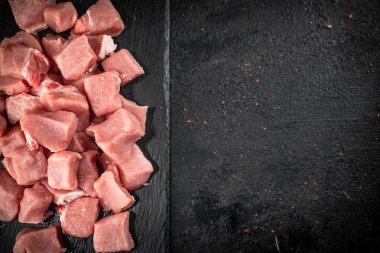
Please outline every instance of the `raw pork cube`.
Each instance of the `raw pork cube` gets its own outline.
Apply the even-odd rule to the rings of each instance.
[[[10,5],[16,22],[19,27],[29,33],[37,32],[43,30],[47,28],[43,15],[43,11],[45,7],[55,4],[57,2],[54,0],[32,0],[34,1],[26,0],[8,0]]]
[[[48,182],[49,186],[55,189],[60,190],[73,190],[78,187],[77,174],[81,157],[79,153],[68,151],[61,151],[51,155],[48,159],[48,173],[47,171],[48,178]]]
[[[140,122],[141,127],[145,132],[146,115],[147,117],[148,106],[140,106],[135,103],[135,102],[128,100],[121,96],[122,102],[122,108],[126,109],[127,110],[137,118]]]
[[[4,46],[17,43],[21,44],[27,47],[36,49],[40,51],[41,52],[43,52],[39,39],[35,36],[24,31],[19,31],[13,36],[8,38],[4,38],[2,42],[1,41],[1,46]]]
[[[9,122],[12,124],[16,124],[19,120],[21,117],[22,113],[26,110],[38,110],[42,109],[42,106],[38,97],[23,93],[21,94],[11,96],[6,99],[6,109],[8,117]]]
[[[26,141],[24,135],[21,130],[20,125],[16,125],[6,131],[4,135],[0,138],[0,146],[4,157],[11,157],[13,153],[14,153],[16,149],[23,147],[26,145]]]
[[[50,150],[54,152],[65,150],[71,141],[72,138],[78,125],[78,118],[74,113],[65,111],[49,112],[42,111],[38,112],[31,111],[27,111],[22,114],[20,121],[21,127],[25,134],[28,140],[29,145],[32,146],[34,142],[42,145]]]
[[[115,50],[116,50],[117,46],[110,35],[90,35],[86,37],[88,37],[88,41],[95,54],[97,55],[97,60],[100,61],[104,59],[104,58]]]
[[[32,87],[30,90],[29,94],[40,97],[40,101],[41,99],[41,94],[46,91],[58,88],[62,86],[61,84],[62,82],[61,78],[57,75],[53,73],[48,73],[48,75],[43,79],[38,87]],[[42,104],[46,104],[45,101],[41,101]]]
[[[52,214],[52,212],[48,210],[49,206],[52,201],[52,196],[50,192],[40,183],[36,183],[32,188],[27,188],[24,190],[24,194],[22,199],[20,203],[19,222],[26,223],[39,223],[46,219],[46,218]]]
[[[127,49],[122,49],[117,52],[112,54],[106,59],[100,63],[105,71],[116,71],[119,73],[121,80],[121,86],[122,86],[130,82],[139,76],[145,74],[143,69],[130,53]]]
[[[15,150],[11,157],[12,164],[17,183],[20,185],[32,185],[38,181],[42,180],[42,179],[46,178],[47,166],[47,162],[43,152],[42,148],[40,148],[35,151],[31,151],[25,146],[16,150]]]
[[[86,131],[91,132],[95,135],[95,141],[97,144],[111,159],[117,163],[121,163],[129,159],[131,150],[134,142],[141,138],[144,134],[139,121],[129,112],[125,109],[120,109],[109,116],[107,120],[101,123],[96,125],[92,124]]]
[[[64,3],[59,3],[55,5],[49,6],[44,9],[43,13],[45,21],[49,28],[50,28],[56,32],[59,33],[67,30],[74,26],[78,16],[78,14],[74,6],[71,2],[62,2]]]
[[[18,185],[9,175],[6,170],[0,169],[0,220],[5,221],[10,221],[16,218],[18,214],[19,210],[19,204],[21,199],[23,195],[24,187]]]
[[[4,134],[7,128],[7,122],[5,118],[0,114],[0,137]]]
[[[60,72],[57,65],[53,58],[53,55],[59,52],[63,48],[63,44],[67,41],[62,37],[57,35],[49,34],[42,38],[42,44],[44,51],[45,55],[50,59],[51,63],[51,67],[50,71],[56,73]]]
[[[115,213],[118,213],[132,206],[135,201],[134,197],[129,194],[127,190],[119,185],[115,180],[114,175],[112,171],[105,171],[100,177],[100,178],[96,180],[94,184],[94,188],[97,194],[99,200],[104,210],[109,211],[107,210],[111,210]]]
[[[94,235],[93,240],[94,248],[96,252],[109,252],[130,251],[134,247],[134,243],[129,230],[129,212],[123,212],[106,217],[96,222],[94,226]]]
[[[78,126],[77,131],[82,131],[86,129],[89,125],[89,107],[86,96],[82,93],[75,87],[70,85],[66,85],[64,86],[60,86],[53,89],[46,89],[40,93],[41,100],[47,110],[52,111],[67,111],[75,113],[78,117]]]
[[[2,94],[11,95],[18,94],[24,92],[28,92],[30,88],[30,87],[26,81],[21,79],[7,76],[8,77],[2,76],[0,76],[0,93]]]
[[[69,80],[65,79],[64,82],[66,84],[74,86],[81,92],[84,94],[85,94],[84,85],[84,80],[88,77],[95,74],[99,74],[100,72],[98,68],[98,64],[96,63],[88,69],[84,74],[83,76],[76,80]]]
[[[94,141],[93,141],[91,137],[84,132],[78,132],[76,133],[75,133],[72,139],[72,140],[67,148],[68,151],[71,151],[81,153],[90,150],[97,150],[98,148]]]
[[[78,184],[79,188],[80,188],[85,191],[88,195],[92,197],[96,197],[97,195],[94,189],[93,183],[99,178],[99,174],[96,162],[96,158],[97,152],[96,150],[91,150],[81,153],[82,158],[80,162],[78,172],[77,171]]]
[[[94,113],[97,117],[112,113],[121,108],[121,100],[119,95],[120,85],[120,79],[117,72],[106,72],[94,75],[87,77],[84,81],[84,88],[86,93],[92,109]]]
[[[61,240],[61,236],[60,232],[56,226],[50,226],[46,228],[26,228],[20,231],[16,237],[16,241],[13,249],[13,253],[63,253],[67,249],[64,249]]]
[[[124,24],[119,14],[112,4],[110,0],[99,0],[88,9],[85,14],[80,17],[77,21],[74,27],[71,32],[74,34],[79,34],[96,35],[105,34],[110,35],[114,37],[118,36],[124,29]]]
[[[130,191],[134,190],[140,187],[147,182],[150,176],[153,171],[153,167],[149,160],[145,157],[140,148],[135,144],[133,144],[130,159],[124,162],[120,163],[116,162],[119,170],[120,178],[125,188]]]
[[[118,169],[115,163],[104,153],[101,154],[97,156],[97,160],[102,167],[105,171],[112,171],[114,175],[115,180],[118,184],[122,186],[122,184],[118,170]]]
[[[68,191],[62,190],[58,190],[51,188],[48,184],[47,180],[45,180],[41,182],[48,190],[52,195],[53,197],[53,202],[57,205],[65,205],[77,199],[86,195],[86,193],[82,190],[78,188],[74,190]]]
[[[60,219],[63,234],[78,237],[88,237],[94,233],[94,224],[97,220],[100,212],[99,200],[95,198],[87,197],[83,197],[77,199],[70,203],[66,205],[59,207]]]
[[[80,78],[96,61],[97,57],[89,45],[87,37],[83,35],[69,40],[63,45],[63,49],[57,53],[53,55],[53,58],[58,67],[61,72],[62,76],[66,79],[72,80],[76,80]]]
[[[26,47],[26,46],[19,44],[12,44],[0,48],[0,71],[2,76],[9,76],[25,80],[32,86],[38,86],[47,73],[50,67],[50,63],[47,57],[39,51],[35,49]]]

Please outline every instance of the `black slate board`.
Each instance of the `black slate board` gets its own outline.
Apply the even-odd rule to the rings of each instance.
[[[169,99],[168,66],[168,38],[166,37],[169,26],[168,18],[168,8],[165,0],[136,0],[120,1],[112,1],[122,18],[126,26],[126,30],[115,40],[119,48],[128,48],[144,68],[146,72],[144,76],[137,79],[133,83],[122,88],[121,93],[126,97],[140,104],[150,106],[147,122],[146,136],[139,144],[147,157],[152,161],[155,171],[149,182],[149,186],[144,187],[134,192],[137,202],[131,209],[131,231],[136,243],[136,249],[131,252],[166,252],[168,248],[168,227],[169,148]],[[14,221],[8,223],[0,222],[0,253],[11,252],[16,234],[27,225]],[[0,3],[0,39],[11,36],[19,30],[15,23],[7,1],[3,0]],[[64,242],[69,252],[93,252],[92,238],[81,239],[65,237]],[[94,1],[73,1],[81,15]],[[58,222],[58,214],[40,226],[44,227]]]
[[[228,252],[379,252],[380,234],[380,2],[365,0],[235,0],[191,1],[171,0],[170,70],[171,87],[171,252]]]

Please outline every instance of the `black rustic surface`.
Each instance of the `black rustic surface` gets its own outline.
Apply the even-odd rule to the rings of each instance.
[[[147,124],[147,133],[143,140],[138,143],[144,152],[154,165],[155,171],[147,186],[134,192],[137,202],[131,209],[131,231],[136,243],[136,249],[131,252],[166,252],[168,248],[168,221],[169,149],[169,115],[168,92],[169,86],[168,77],[165,73],[164,58],[168,43],[165,37],[166,7],[166,0],[133,0],[125,1],[119,0],[113,2],[126,25],[126,30],[115,40],[119,48],[128,48],[145,69],[145,75],[139,78],[131,84],[121,89],[123,95],[141,104],[150,106]],[[11,252],[16,235],[22,228],[30,226],[13,221],[8,223],[0,222],[0,253]],[[0,38],[11,36],[19,30],[15,23],[7,1],[0,0]],[[64,242],[69,252],[93,252],[92,237],[84,239],[69,237],[64,237]],[[74,1],[80,15],[95,1]],[[44,227],[48,225],[57,223],[59,219],[57,214],[38,227]]]
[[[170,41],[171,103],[171,252],[380,252],[380,122],[380,1],[335,0],[271,1],[237,0],[191,1],[171,0],[171,34]]]

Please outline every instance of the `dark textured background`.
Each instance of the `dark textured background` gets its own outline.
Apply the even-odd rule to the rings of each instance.
[[[303,1],[277,0],[239,0],[189,1],[171,0],[171,31],[170,46],[171,98],[171,252],[380,252],[380,71],[380,1],[356,0],[307,0]],[[275,245],[276,237],[279,250]],[[352,12],[352,19],[347,18]]]
[[[115,40],[119,48],[128,48],[145,69],[145,75],[137,79],[133,83],[122,88],[121,93],[125,96],[143,105],[149,105],[150,107],[147,123],[146,135],[143,140],[139,142],[140,146],[149,159],[153,162],[155,171],[148,185],[138,190],[133,194],[137,200],[136,204],[131,208],[131,231],[137,247],[131,252],[165,252],[168,248],[168,216],[169,194],[168,190],[169,182],[169,134],[168,75],[165,76],[164,61],[165,48],[168,44],[165,38],[165,18],[166,4],[164,0],[127,0],[117,0],[112,2],[120,13],[127,29]],[[16,235],[23,227],[30,226],[13,221],[8,223],[0,222],[0,253],[11,253]],[[6,0],[0,0],[0,39],[6,36],[11,36],[19,30],[15,23],[9,6]],[[65,236],[64,243],[70,253],[93,252],[92,237],[81,239]],[[72,1],[81,15],[95,0]],[[60,218],[56,215],[40,226],[57,223]]]

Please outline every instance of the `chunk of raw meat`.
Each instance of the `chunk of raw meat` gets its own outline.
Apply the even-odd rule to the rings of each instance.
[[[48,173],[47,171],[48,179],[48,183],[50,187],[59,190],[73,190],[78,187],[77,174],[81,157],[79,153],[68,151],[59,151],[61,152],[53,153],[48,159]]]
[[[94,141],[93,141],[91,137],[84,132],[78,132],[76,133],[75,133],[72,139],[72,140],[67,148],[68,151],[71,151],[81,153],[90,150],[97,150],[98,148]]]
[[[85,14],[80,17],[77,21],[74,27],[71,32],[74,34],[79,34],[96,35],[105,34],[110,35],[114,37],[118,36],[124,29],[124,24],[119,14],[112,4],[110,0],[99,0],[88,9]]]
[[[77,171],[78,184],[79,188],[80,188],[86,192],[89,196],[93,197],[97,197],[97,195],[94,189],[94,182],[99,178],[99,174],[96,162],[96,158],[97,152],[96,150],[92,150],[81,153],[82,158],[80,162],[78,172]]]
[[[8,0],[10,5],[16,22],[19,27],[29,33],[37,32],[43,30],[47,28],[43,15],[43,11],[45,7],[55,4],[57,2],[54,0],[35,0],[31,1],[27,0]]]
[[[5,221],[10,221],[16,218],[18,214],[19,210],[19,204],[21,199],[23,195],[24,187],[17,185],[17,184],[4,169],[0,169],[0,220]]]
[[[21,79],[16,78],[7,76],[8,77],[2,76],[0,76],[0,94],[12,95],[17,94],[24,92],[28,92],[30,88],[30,87],[26,81]]]
[[[116,71],[119,73],[121,80],[121,86],[122,86],[130,82],[139,76],[145,73],[143,69],[135,59],[130,53],[127,49],[122,49],[117,52],[111,54],[108,58],[101,62],[102,67],[106,71]]]
[[[121,213],[115,214],[104,218],[96,222],[94,226],[94,235],[93,240],[94,248],[96,252],[109,252],[130,251],[134,247],[134,243],[129,230],[129,212],[123,212]]]
[[[63,233],[71,236],[80,237],[88,237],[94,233],[94,224],[97,220],[100,212],[99,200],[95,198],[87,197],[83,197],[77,199],[70,203],[66,205],[59,207],[58,211],[60,212],[60,220],[62,228]]]
[[[128,100],[121,96],[122,102],[122,108],[126,109],[127,110],[136,117],[139,121],[142,129],[145,131],[146,118],[148,109],[148,106],[140,106],[135,103],[135,102]]]
[[[27,188],[24,190],[24,194],[20,204],[19,219],[18,217],[19,222],[26,223],[39,223],[46,219],[46,218],[52,214],[52,212],[48,210],[49,206],[52,201],[52,196],[50,192],[40,183],[36,183],[32,188]]]
[[[7,128],[7,122],[5,118],[0,114],[0,137],[4,134]]]
[[[89,45],[88,40],[86,36],[82,35],[69,40],[64,43],[62,50],[52,56],[59,69],[64,79],[75,80],[79,79],[91,66],[93,66],[96,61],[97,57]]]
[[[58,88],[62,86],[61,83],[62,81],[59,76],[53,73],[48,73],[48,74],[41,82],[39,86],[31,88],[29,94],[36,96],[39,96],[42,100],[45,98],[41,98],[41,94],[46,91]],[[42,104],[46,104],[48,102],[44,101],[41,101]]]
[[[63,2],[55,5],[49,6],[44,9],[43,14],[45,21],[49,28],[50,28],[56,32],[59,33],[67,30],[74,26],[78,16],[78,14],[74,6],[71,2]]]
[[[63,45],[66,41],[67,40],[62,37],[57,35],[49,34],[42,38],[42,44],[44,51],[45,55],[50,59],[51,63],[51,67],[50,71],[56,73],[60,72],[57,65],[53,58],[53,56],[61,50],[62,50],[63,46]]]
[[[14,151],[10,158],[11,158],[13,168],[17,183],[20,185],[32,185],[37,182],[45,178],[46,178],[47,166],[47,162],[43,152],[42,147],[35,151],[31,151],[25,146]]]
[[[112,171],[114,175],[115,180],[118,184],[122,186],[122,184],[118,170],[118,169],[115,163],[104,153],[101,154],[97,156],[97,158],[98,161],[102,167],[105,171]]]
[[[134,197],[129,194],[127,190],[119,185],[115,180],[114,175],[112,171],[105,171],[94,183],[94,188],[101,204],[105,211],[112,210],[115,214],[130,207],[134,204],[135,200]]]
[[[120,163],[116,162],[119,170],[120,178],[124,186],[127,190],[132,191],[140,187],[147,182],[150,176],[153,171],[153,167],[149,160],[145,157],[140,148],[135,144],[133,144],[130,159],[124,162]]]
[[[24,31],[19,31],[13,36],[8,38],[4,38],[2,42],[1,41],[1,46],[4,46],[12,44],[17,43],[21,44],[27,47],[36,49],[40,51],[41,52],[43,52],[39,39],[35,36]]]
[[[22,113],[26,110],[34,110],[32,109],[38,110],[42,109],[42,106],[38,97],[23,93],[20,94],[11,96],[6,99],[6,109],[8,117],[9,122],[12,124],[16,124],[19,120],[21,117]]]
[[[84,80],[88,77],[95,74],[99,74],[100,72],[98,68],[98,64],[96,63],[85,72],[83,76],[76,80],[69,80],[65,79],[64,82],[66,84],[74,86],[81,92],[84,94],[85,94],[84,85]]]
[[[77,131],[82,131],[86,129],[89,125],[89,107],[86,96],[82,93],[75,87],[70,85],[66,85],[51,89],[47,89],[40,94],[41,100],[47,110],[52,111],[67,111],[75,113],[78,117],[78,126]]]
[[[21,130],[20,125],[17,125],[7,130],[4,134],[0,139],[0,146],[4,157],[11,157],[13,153],[14,153],[16,149],[23,147],[27,144],[26,143],[25,137]]]
[[[63,248],[61,240],[61,236],[60,232],[56,226],[50,226],[46,228],[26,228],[21,231],[16,237],[16,241],[13,249],[13,253],[63,253],[66,249]]]
[[[74,113],[65,111],[49,112],[42,111],[38,112],[31,111],[27,111],[22,114],[20,121],[21,127],[25,134],[29,136],[32,141],[28,141],[31,143],[35,141],[45,147],[54,152],[65,150],[71,141],[72,138],[78,125],[78,118]]]
[[[111,53],[116,50],[117,46],[110,35],[90,35],[86,37],[88,37],[88,41],[95,54],[97,55],[97,60],[100,61],[104,59],[105,57]]]
[[[121,108],[121,99],[119,95],[120,85],[120,79],[117,72],[106,72],[94,75],[87,77],[84,81],[84,88],[86,93],[92,109],[94,113],[97,117],[112,113]]]
[[[129,112],[125,109],[120,109],[109,116],[107,120],[99,124],[93,125],[95,124],[90,125],[87,129],[88,132],[92,132],[95,137],[95,141],[97,144],[103,151],[108,156],[114,161],[118,163],[121,163],[128,160],[130,157],[131,150],[134,142],[141,138],[144,134],[144,130],[142,129],[139,121]]]
[[[12,44],[0,48],[0,65],[1,76],[9,76],[25,80],[32,86],[38,86],[47,73],[50,67],[50,63],[47,57],[39,51],[35,49],[26,47],[26,46],[19,44]]]
[[[12,160],[11,158],[5,157],[2,161],[2,162],[4,166],[4,167],[10,176],[15,180],[17,179],[17,176],[15,172],[12,164]]]
[[[49,191],[52,194],[53,198],[53,202],[58,205],[64,205],[70,203],[75,200],[86,195],[86,193],[82,190],[78,188],[74,190],[68,191],[62,190],[58,190],[51,188],[48,184],[47,180],[45,180],[41,182]]]

